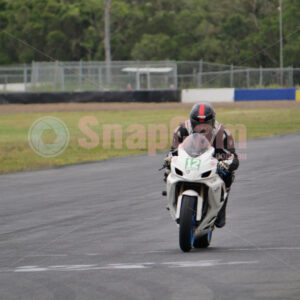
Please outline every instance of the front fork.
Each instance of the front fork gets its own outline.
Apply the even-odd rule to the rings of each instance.
[[[197,191],[191,190],[186,190],[181,193],[178,197],[177,203],[176,214],[176,220],[178,224],[180,218],[180,214],[182,202],[182,199],[184,195],[192,197],[195,197],[195,201],[194,208],[196,212],[195,219],[194,221],[196,222],[201,220],[202,216],[203,204],[203,188],[201,188],[200,196]]]

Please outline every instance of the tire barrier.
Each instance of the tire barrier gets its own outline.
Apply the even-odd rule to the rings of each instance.
[[[69,103],[73,102],[77,103],[100,102],[125,102],[154,103],[171,102],[194,103],[203,101],[212,102],[231,102],[250,101],[281,100],[300,101],[300,89],[292,88],[268,89],[236,89],[227,88],[223,89],[197,89],[175,90],[149,90],[131,91],[79,92],[29,92],[7,93],[0,93],[0,104],[31,104],[54,103]]]
[[[54,103],[66,103],[75,102],[79,103],[96,102],[147,102],[149,103],[154,102],[158,103],[163,102],[181,102],[181,90],[144,90],[142,91],[118,91],[96,92],[41,92],[37,93],[32,92],[10,93],[0,93],[0,104],[31,104]]]

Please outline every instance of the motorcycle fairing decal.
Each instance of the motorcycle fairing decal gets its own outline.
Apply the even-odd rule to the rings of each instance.
[[[185,170],[199,170],[200,168],[201,161],[200,159],[192,158],[186,158],[185,166]]]

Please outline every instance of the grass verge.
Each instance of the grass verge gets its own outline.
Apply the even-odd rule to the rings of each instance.
[[[114,110],[63,112],[27,113],[0,114],[0,173],[27,170],[110,158],[150,152],[153,154],[156,150],[169,149],[171,138],[171,120],[176,117],[188,118],[190,108],[183,107],[174,109],[128,110],[124,111]],[[231,107],[223,107],[217,106],[217,119],[229,128],[238,128],[241,123],[246,130],[247,138],[251,138],[295,132],[300,132],[300,111],[299,106],[293,107],[278,106],[274,108],[260,108],[235,106]],[[44,116],[53,116],[62,120],[68,127],[70,134],[70,143],[64,152],[55,158],[45,158],[36,154],[30,147],[28,143],[28,132],[31,125],[35,120]],[[45,144],[51,144],[57,136],[50,131],[41,136]],[[111,137],[108,136],[109,128],[117,129],[111,132]],[[120,136],[114,138],[115,133]],[[83,121],[91,122],[89,124]]]

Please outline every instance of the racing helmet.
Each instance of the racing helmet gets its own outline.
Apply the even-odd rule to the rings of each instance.
[[[194,105],[190,113],[190,120],[193,131],[194,132],[196,127],[199,125],[206,124],[210,125],[213,129],[215,125],[215,112],[213,107],[210,103],[204,102],[203,102]]]

